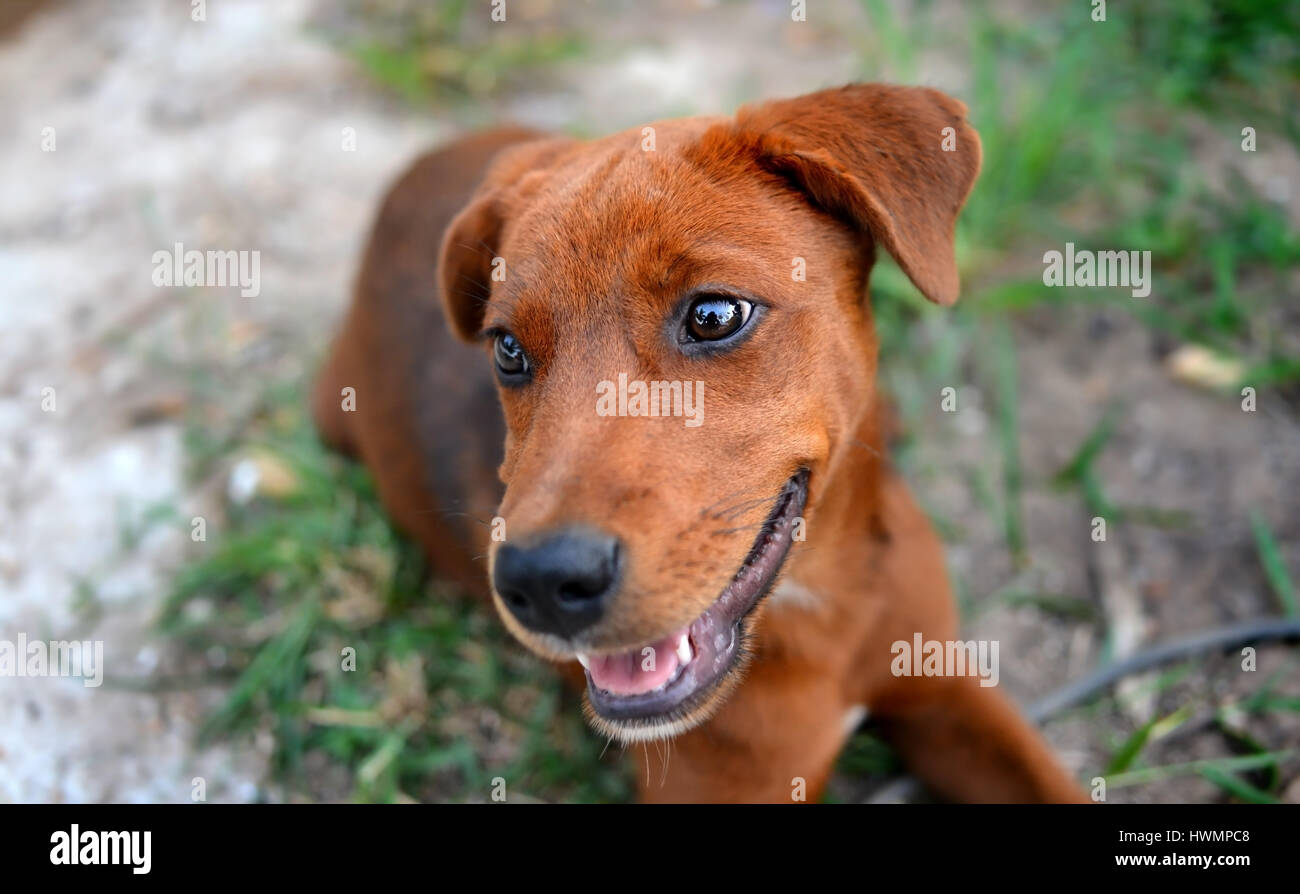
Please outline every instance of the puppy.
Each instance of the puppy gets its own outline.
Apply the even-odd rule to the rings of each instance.
[[[315,387],[312,413],[325,440],[365,462],[395,523],[419,541],[437,573],[491,599],[506,626],[529,650],[562,664],[585,688],[586,714],[596,731],[627,744],[671,739],[671,760],[640,784],[645,801],[816,801],[847,738],[869,711],[912,768],[940,797],[976,801],[1077,801],[1084,797],[1039,736],[995,689],[969,673],[909,674],[896,644],[955,640],[956,620],[938,538],[885,457],[868,280],[878,248],[886,250],[926,298],[947,306],[959,296],[953,226],[980,168],[981,148],[962,104],[932,89],[854,85],[744,108],[733,118],[700,117],[661,122],[588,142],[511,127],[470,136],[419,159],[387,194],[367,248],[351,309]]]

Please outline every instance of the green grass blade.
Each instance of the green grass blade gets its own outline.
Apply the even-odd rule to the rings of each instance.
[[[1297,598],[1296,588],[1287,570],[1279,548],[1271,529],[1262,515],[1257,512],[1251,512],[1250,521],[1260,559],[1270,585],[1278,599],[1286,615],[1292,617],[1300,616],[1300,602]]]

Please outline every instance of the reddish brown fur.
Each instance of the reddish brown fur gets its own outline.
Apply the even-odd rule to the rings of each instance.
[[[623,588],[582,646],[595,652],[626,650],[676,631],[707,608],[738,569],[782,485],[798,468],[810,469],[806,542],[794,543],[783,576],[814,595],[808,603],[768,600],[748,623],[755,655],[740,686],[722,688],[692,720],[704,723],[672,740],[666,773],[641,780],[644,800],[790,800],[794,777],[804,778],[815,801],[847,736],[843,718],[852,706],[867,704],[916,770],[940,795],[963,800],[1078,800],[1083,797],[1039,737],[999,694],[968,679],[894,677],[889,670],[893,640],[955,638],[955,618],[939,545],[926,519],[882,457],[882,409],[874,391],[876,344],[864,291],[879,242],[930,299],[947,304],[958,295],[952,226],[980,167],[979,141],[960,103],[932,90],[863,85],[743,109],[735,119],[687,118],[654,124],[655,151],[644,151],[642,128],[585,143],[512,130],[476,135],[421,159],[388,194],[367,252],[353,308],[317,386],[313,410],[325,438],[365,460],[395,521],[420,540],[438,570],[483,593],[488,571],[467,557],[495,550],[481,521],[499,513],[511,538],[580,521],[620,536],[629,558]],[[669,348],[663,322],[687,289],[705,283],[726,283],[762,297],[768,311],[744,344],[719,358],[689,358]],[[611,418],[595,414],[595,384],[621,373],[640,379],[706,381],[703,426],[690,428],[681,419]],[[469,342],[488,327],[507,327],[530,351],[537,374],[526,388],[499,390],[505,416],[504,457],[488,359],[447,337],[434,300],[435,281],[453,332]],[[572,663],[572,651],[524,629],[503,610],[506,626],[537,653]],[[340,412],[340,389],[357,388],[356,413]],[[945,127],[955,128],[957,152],[940,151]],[[806,282],[790,277],[795,256],[806,261]],[[496,256],[507,263],[504,282],[489,277]]]

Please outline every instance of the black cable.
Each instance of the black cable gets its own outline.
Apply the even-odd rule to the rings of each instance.
[[[1100,668],[1083,678],[1059,689],[1035,703],[1026,710],[1026,715],[1036,726],[1067,709],[1083,702],[1124,677],[1191,656],[1216,651],[1225,651],[1252,643],[1261,643],[1279,640],[1300,640],[1300,618],[1260,618],[1202,632],[1154,646],[1118,662]],[[867,803],[904,803],[914,801],[924,795],[924,789],[915,777],[904,775],[888,782],[867,799]]]
[[[1041,724],[1062,711],[1078,704],[1122,678],[1190,656],[1215,651],[1224,651],[1254,642],[1267,642],[1277,640],[1300,640],[1300,618],[1264,618],[1206,631],[1158,645],[1117,662],[1098,669],[1087,676],[1048,695],[1028,708],[1025,715],[1036,724]]]

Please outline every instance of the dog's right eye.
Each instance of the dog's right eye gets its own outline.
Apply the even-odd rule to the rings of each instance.
[[[520,342],[510,333],[499,333],[495,336],[493,352],[497,371],[504,384],[519,384],[526,380],[530,370],[528,358]]]
[[[721,341],[733,335],[745,326],[753,309],[750,302],[728,295],[706,295],[695,300],[688,309],[684,330],[687,339],[694,342]]]

